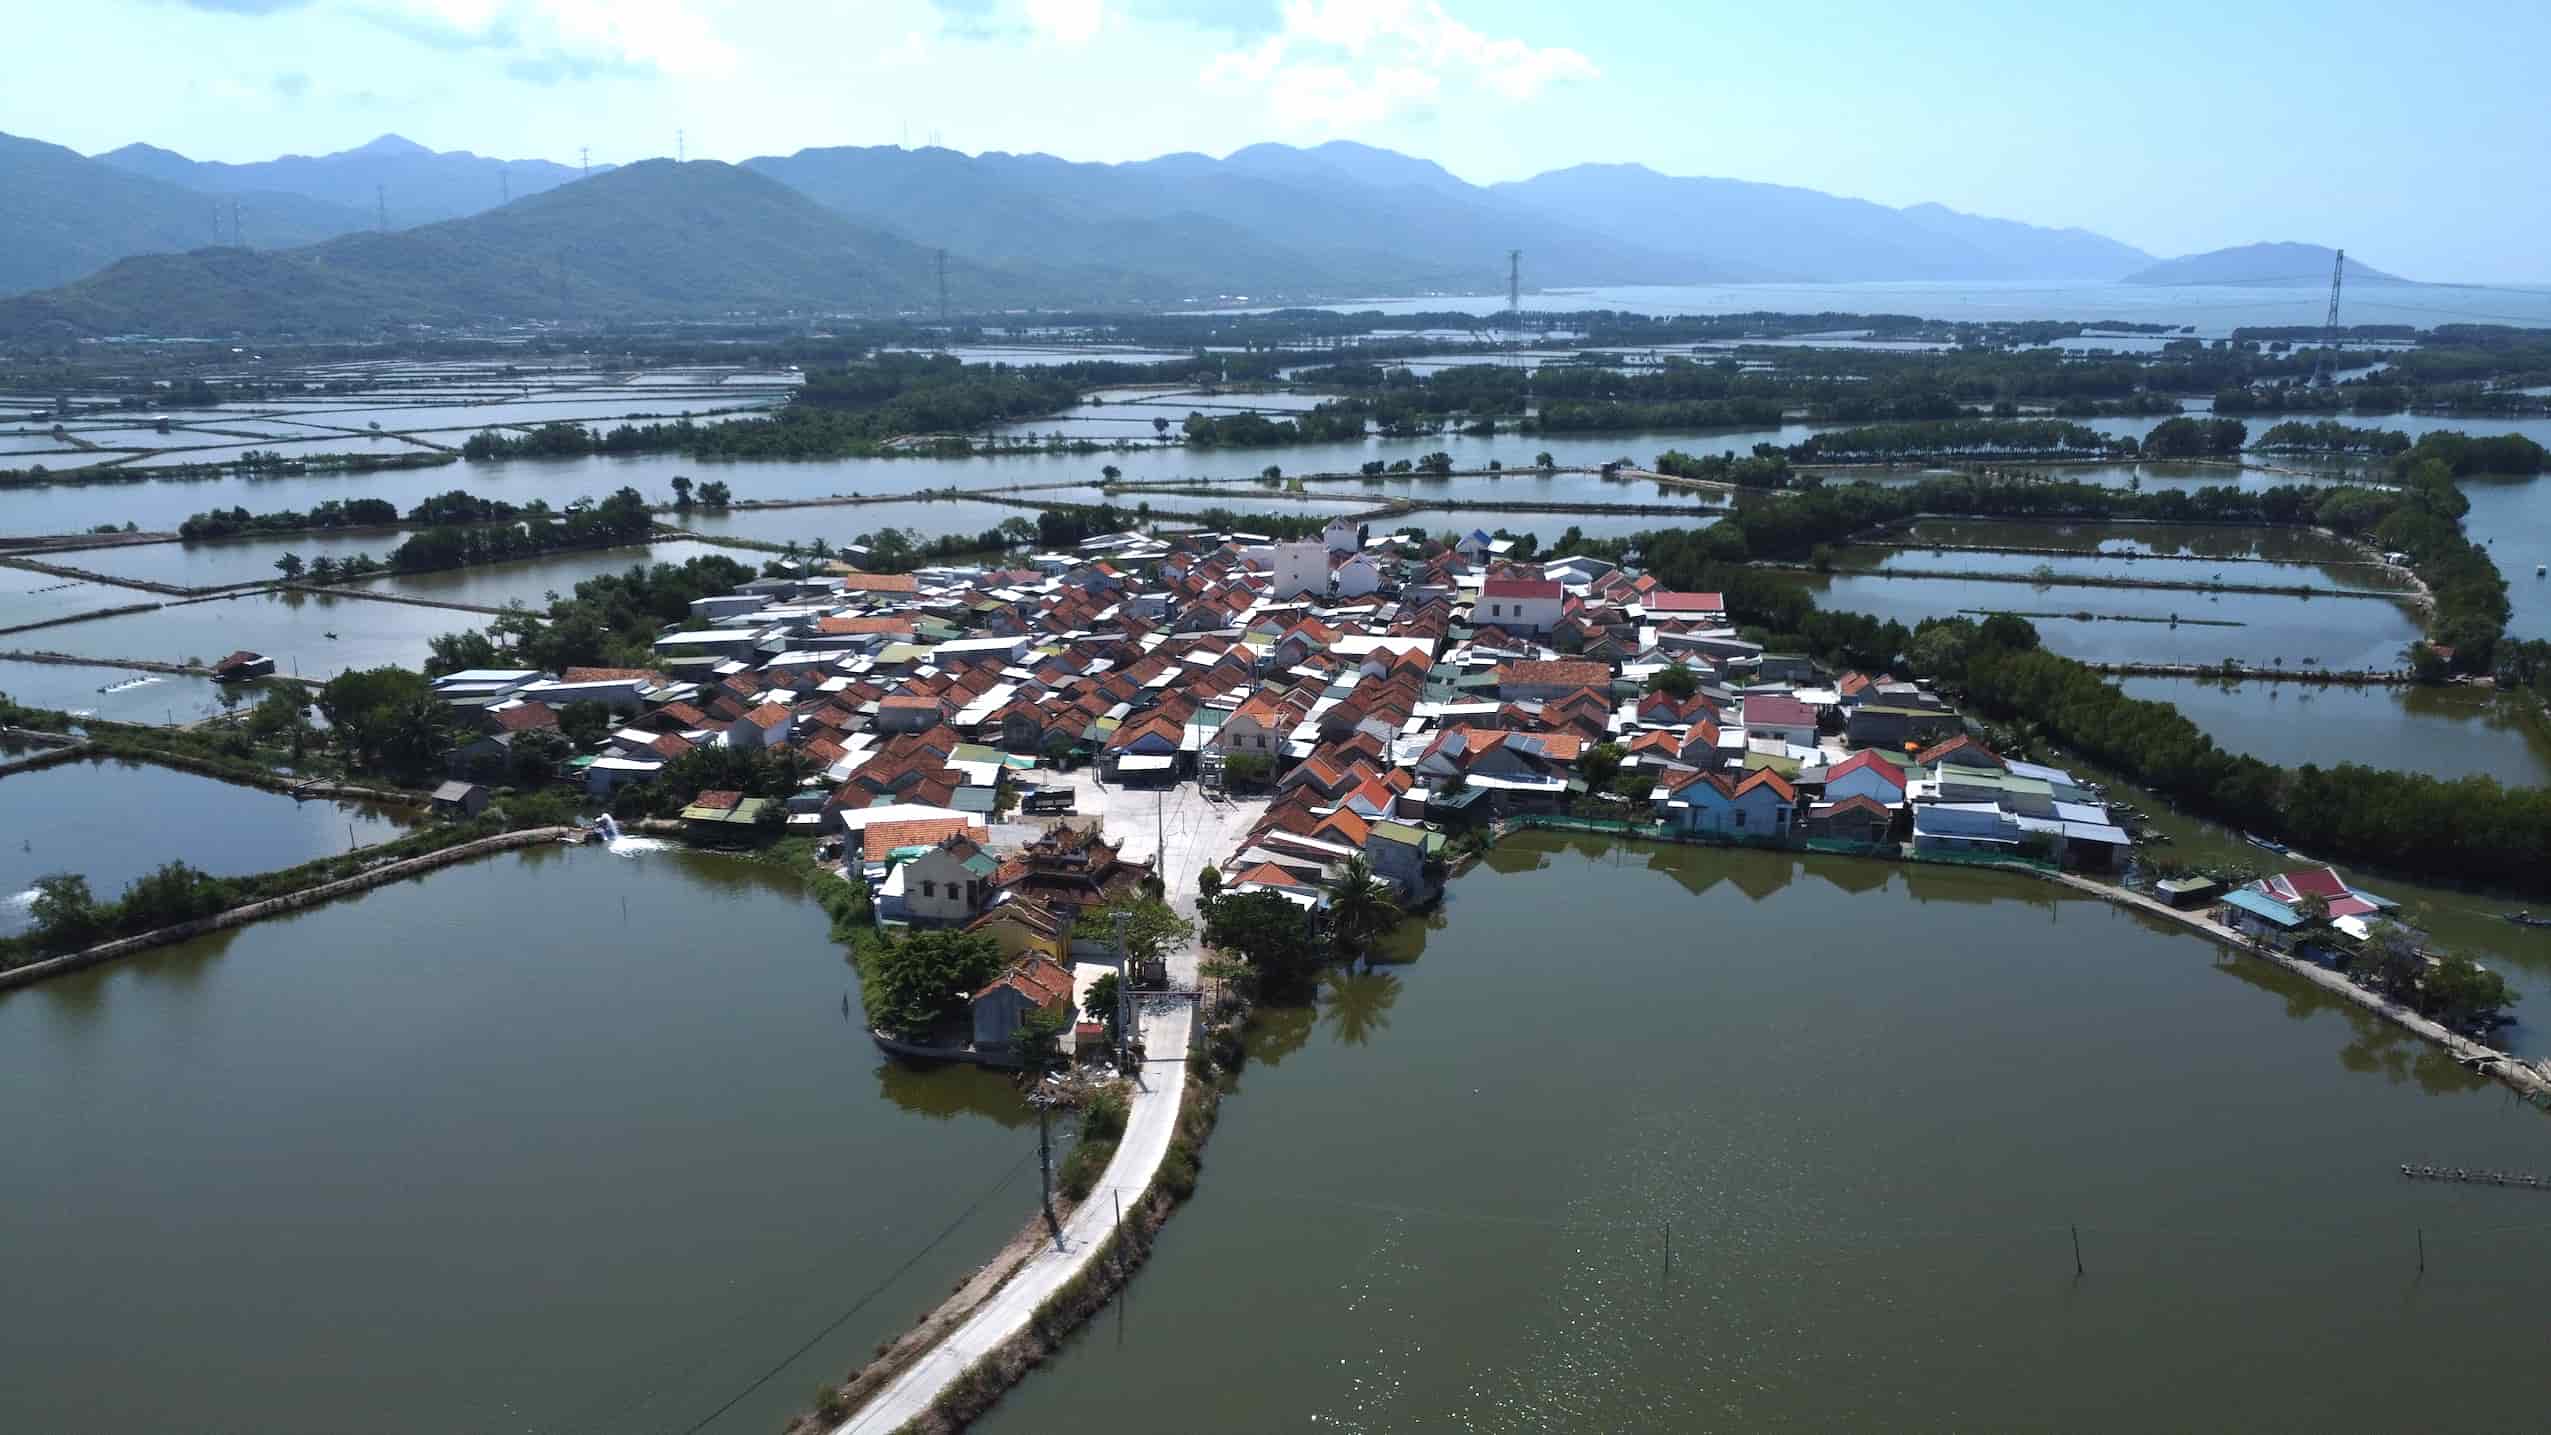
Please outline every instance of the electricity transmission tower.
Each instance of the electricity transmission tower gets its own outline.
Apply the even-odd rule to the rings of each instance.
[[[580,164],[580,178],[589,177],[590,162],[590,153],[589,146],[580,146],[578,151]]]
[[[1509,250],[1509,298],[1508,313],[1510,358],[1514,358],[1521,338],[1522,324],[1520,305],[1520,249]]]
[[[387,226],[386,215],[386,189],[384,185],[376,184],[376,202],[377,226],[380,232],[386,233]]]
[[[2344,249],[2336,251],[2331,278],[2329,299],[2322,347],[2316,359],[2312,385],[2317,388],[2325,383],[2324,372],[2337,343],[2336,334],[2338,323],[2345,257]]]

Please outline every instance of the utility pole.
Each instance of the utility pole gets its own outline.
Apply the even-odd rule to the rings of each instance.
[[[685,130],[677,128],[677,164],[687,162],[687,138]]]
[[[1126,939],[1127,913],[1120,908],[1112,914],[1114,939],[1116,948],[1118,980],[1115,1027],[1115,1055],[1117,1068],[1120,1073],[1125,1069],[1130,979],[1129,954]]]
[[[1050,1129],[1051,1099],[1040,1089],[1028,1099],[1037,1108],[1039,1124],[1039,1154],[1041,1185],[1041,1207],[1059,1251],[1062,1245],[1059,1222],[1053,1207],[1052,1173],[1053,1169]]]
[[[2331,278],[2329,299],[2321,350],[2316,360],[2312,386],[2319,387],[2324,383],[2324,370],[2336,345],[2336,331],[2338,324],[2345,257],[2343,248],[2336,251]]]
[[[590,151],[589,146],[579,146],[579,156],[580,178],[589,177],[590,167]]]

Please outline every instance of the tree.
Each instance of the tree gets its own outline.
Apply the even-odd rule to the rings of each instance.
[[[1263,890],[1218,898],[1207,913],[1207,935],[1212,945],[1238,956],[1254,971],[1262,991],[1277,997],[1298,998],[1310,990],[1320,955],[1310,917],[1303,910],[1273,891]]]
[[[565,737],[554,731],[533,729],[517,733],[511,742],[506,759],[506,776],[511,785],[525,787],[544,785],[554,780],[560,765],[572,756],[573,750]]]
[[[611,730],[613,719],[612,711],[599,701],[581,700],[566,705],[559,713],[559,728],[567,741],[579,747],[589,746]]]
[[[1032,1081],[1041,1077],[1058,1063],[1060,1056],[1060,1039],[1071,1023],[1070,1011],[1039,1008],[1025,1014],[1012,1036],[1012,1053],[1024,1077]]]
[[[1170,425],[1170,420],[1165,417],[1156,416],[1150,421],[1157,439],[1165,442]]]
[[[1195,925],[1156,897],[1133,901],[1119,900],[1106,906],[1083,911],[1074,927],[1074,937],[1084,941],[1113,943],[1116,913],[1124,913],[1126,954],[1131,961],[1139,963],[1163,962],[1170,951],[1183,946],[1195,937]]]
[[[1621,770],[1624,757],[1624,750],[1615,743],[1606,742],[1587,749],[1580,759],[1580,773],[1591,789],[1609,789],[1613,779]]]
[[[62,872],[37,879],[29,909],[38,943],[53,950],[68,950],[84,947],[104,927],[105,915],[94,899],[85,876]]]
[[[2504,1009],[2518,1000],[2501,976],[2468,957],[2456,954],[2439,954],[2436,963],[2427,970],[2420,987],[2422,1002],[2430,1014],[2449,1025],[2466,1027],[2503,1021]]]
[[[1201,904],[1208,906],[1219,896],[1222,886],[1222,875],[1214,864],[1207,862],[1198,874],[1198,886]]]
[[[1660,669],[1649,676],[1645,687],[1648,692],[1665,694],[1680,701],[1692,697],[1698,691],[1699,679],[1688,666],[1678,662]]]
[[[1118,466],[1111,464],[1102,466],[1102,476],[1105,483],[1113,484],[1122,477],[1122,471]]]
[[[999,974],[1002,964],[998,943],[988,934],[968,935],[953,929],[911,932],[899,940],[884,942],[869,954],[863,966],[868,979],[863,989],[872,1021],[881,1029],[907,1039],[926,1039],[936,1025],[965,1011],[969,997]]]
[[[674,506],[677,511],[687,512],[693,507],[693,481],[686,475],[675,475],[670,482],[675,495]]]
[[[303,561],[297,554],[286,552],[276,560],[274,566],[283,576],[286,581],[296,581],[302,576],[305,566]]]
[[[730,487],[722,480],[711,480],[699,486],[698,499],[703,507],[713,510],[723,510],[730,506],[731,500]]]
[[[321,687],[315,702],[346,759],[359,769],[381,765],[401,713],[421,701],[441,710],[428,681],[420,674],[394,665],[342,673]]]
[[[2306,926],[2316,927],[2326,925],[2329,920],[2329,902],[2318,893],[2306,893],[2295,905],[2295,910]]]
[[[1362,956],[1370,942],[1391,926],[1401,914],[1389,888],[1375,877],[1367,859],[1359,854],[1345,862],[1330,899],[1329,916],[1333,939],[1350,956]]]
[[[1121,984],[1117,973],[1108,973],[1093,982],[1083,1002],[1083,1013],[1092,1020],[1099,1021],[1106,1026],[1110,1040],[1115,1039]]]

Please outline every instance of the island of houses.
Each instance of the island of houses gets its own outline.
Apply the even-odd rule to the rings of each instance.
[[[434,685],[473,730],[453,756],[456,781],[501,770],[514,743],[581,702],[611,711],[609,732],[569,759],[562,775],[599,799],[660,779],[686,753],[713,746],[794,754],[800,783],[793,791],[687,793],[680,820],[702,838],[780,831],[817,838],[887,926],[960,926],[994,933],[1017,964],[981,998],[997,1009],[1070,1000],[1068,931],[1079,912],[1139,884],[1152,869],[1073,811],[1072,781],[1134,787],[1193,784],[1227,802],[1264,804],[1237,849],[1210,854],[1232,891],[1271,891],[1312,910],[1358,857],[1408,905],[1434,897],[1450,840],[1517,814],[1606,814],[1711,840],[2028,858],[2105,872],[2132,847],[2096,792],[2061,769],[2001,758],[1924,686],[1882,673],[1833,672],[1742,637],[1717,594],[1665,590],[1653,576],[1590,556],[1521,564],[1484,532],[1436,542],[1370,533],[1343,521],[1302,542],[1234,532],[1120,533],[1002,563],[879,574],[836,562],[789,560],[731,593],[699,598],[642,669],[451,672]]]

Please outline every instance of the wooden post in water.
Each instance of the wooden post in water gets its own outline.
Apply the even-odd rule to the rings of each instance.
[[[2072,1245],[2076,1263],[2076,1273],[2077,1279],[2086,1273],[2083,1263],[2077,1224],[2071,1226]]]
[[[2417,1234],[2417,1245],[2418,1257],[2417,1270],[2422,1276],[2426,1268],[2424,1249],[2423,1228],[2419,1228]]]

